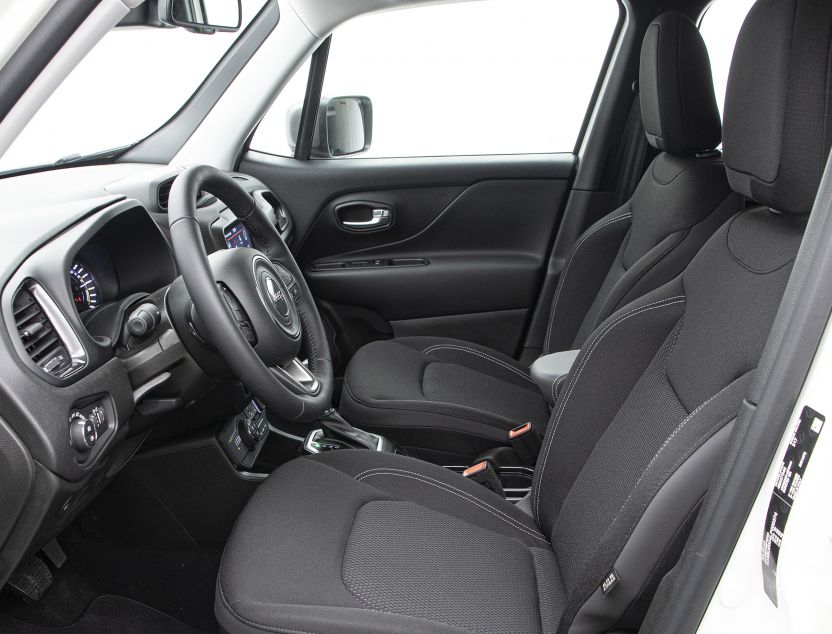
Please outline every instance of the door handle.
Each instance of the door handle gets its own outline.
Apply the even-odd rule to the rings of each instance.
[[[376,227],[383,226],[389,222],[390,216],[390,210],[378,208],[372,210],[372,215],[371,219],[364,221],[353,221],[343,220],[342,223],[345,227],[356,228]]]
[[[351,202],[338,205],[335,210],[337,222],[344,230],[356,232],[380,230],[390,226],[393,220],[393,208],[384,204],[365,202]]]

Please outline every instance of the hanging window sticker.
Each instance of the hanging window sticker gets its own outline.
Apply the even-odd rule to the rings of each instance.
[[[808,463],[825,421],[825,417],[809,407],[804,407],[789,444],[782,459],[778,476],[773,489],[764,527],[761,556],[765,591],[775,606],[778,605],[776,580],[778,559],[788,518],[801,484]]]

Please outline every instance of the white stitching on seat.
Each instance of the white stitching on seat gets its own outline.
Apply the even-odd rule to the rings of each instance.
[[[545,340],[543,348],[544,353],[548,352],[555,315],[560,295],[572,262],[581,246],[593,235],[604,228],[623,219],[632,218],[632,213],[627,213],[611,219],[596,227],[581,237],[573,249],[561,276],[554,298]]]
[[[534,532],[523,524],[492,505],[458,488],[436,479],[412,471],[393,468],[380,467],[366,470],[353,477],[356,481],[362,481],[368,478],[378,476],[388,476],[412,479],[445,491],[477,506],[513,527],[542,542],[548,544],[547,540],[541,535]]]
[[[706,406],[740,380],[745,379],[745,374],[736,379],[713,395],[690,413],[674,430],[665,441],[642,472],[626,499],[608,526],[613,527],[621,513],[632,498],[645,475],[661,453],[668,445],[678,432]],[[596,546],[592,553],[585,561],[590,561],[602,542],[599,542]]]
[[[563,374],[565,375],[556,376],[552,383],[551,389],[551,393],[553,404],[557,401],[556,391],[556,387],[564,382],[568,376],[568,374]]]
[[[546,439],[544,452],[539,472],[535,474],[537,478],[537,484],[534,494],[535,501],[534,512],[535,519],[539,519],[540,489],[547,462],[553,442],[553,439],[563,413],[576,384],[592,354],[603,338],[617,326],[632,317],[641,313],[685,302],[685,295],[681,295],[649,303],[635,308],[620,316],[604,326],[592,341],[585,356],[582,360],[575,377],[571,380],[565,397],[560,400],[556,419],[551,431],[547,430],[548,438]]]
[[[534,383],[530,376],[524,372],[495,357],[469,347],[458,345],[443,344],[439,345],[435,345],[423,350],[423,354],[428,354],[442,349],[455,350],[469,353],[480,357],[490,361],[518,375],[528,381]]]

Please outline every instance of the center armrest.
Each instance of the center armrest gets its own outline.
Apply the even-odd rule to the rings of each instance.
[[[554,383],[559,377],[567,375],[581,350],[571,350],[551,354],[539,357],[530,367],[530,373],[532,378],[539,388],[545,399],[550,405],[554,405],[555,400]]]

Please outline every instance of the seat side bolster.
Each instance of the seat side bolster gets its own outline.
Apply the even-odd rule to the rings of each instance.
[[[560,276],[552,301],[542,347],[544,354],[569,349],[583,320],[593,302],[610,269],[631,226],[630,206],[628,202],[621,208],[604,217],[584,232],[570,252]]]
[[[719,465],[733,425],[731,421],[701,445],[663,484],[646,508],[612,567],[620,582],[605,596],[599,586],[577,611],[568,631],[577,633],[601,631],[613,628],[619,620],[653,582],[656,564],[663,559],[662,555],[673,543],[679,528],[697,507],[706,491],[710,476]]]

